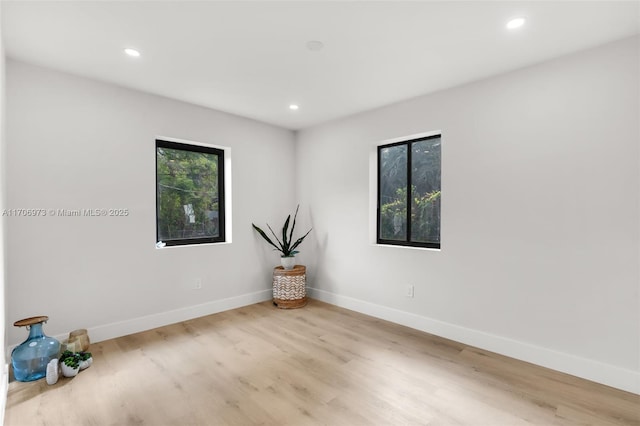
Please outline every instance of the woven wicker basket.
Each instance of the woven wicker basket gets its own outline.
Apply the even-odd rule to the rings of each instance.
[[[306,267],[302,265],[295,265],[293,269],[287,270],[280,266],[274,268],[273,277],[273,303],[279,308],[287,309],[294,308],[299,308],[305,306],[307,302],[306,293]]]

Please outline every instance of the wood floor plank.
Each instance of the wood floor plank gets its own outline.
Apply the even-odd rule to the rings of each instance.
[[[55,386],[48,386],[44,380],[28,383],[10,382],[5,418],[6,426],[55,425],[293,425],[357,425],[465,425],[510,426],[524,425],[563,426],[587,425],[600,426],[640,426],[640,396],[621,391],[320,302],[311,299],[305,309],[281,310],[266,302],[91,345],[95,364],[72,379],[61,379]]]

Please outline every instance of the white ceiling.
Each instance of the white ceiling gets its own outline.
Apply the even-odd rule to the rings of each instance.
[[[562,1],[475,1],[465,2],[281,1],[136,1],[2,1],[2,29],[8,57],[252,118],[291,129],[302,128],[521,67],[640,33],[640,3],[636,1]],[[525,16],[528,23],[518,31],[506,30],[506,21],[513,16]],[[123,55],[124,47],[135,47],[143,53],[138,59]],[[306,49],[307,41],[321,41],[325,48],[316,52]],[[300,104],[298,112],[287,109],[290,102]]]

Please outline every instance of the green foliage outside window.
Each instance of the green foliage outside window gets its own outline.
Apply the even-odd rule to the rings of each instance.
[[[188,150],[170,148],[164,145],[168,143],[157,145],[156,154],[157,176],[157,233],[158,240],[168,243],[172,241],[187,239],[218,238],[221,234],[219,177],[220,155],[211,149],[202,151],[192,148]]]
[[[440,229],[440,201],[441,191],[437,190],[418,197],[413,197],[412,201],[411,224],[412,222],[411,235],[411,241],[424,242],[439,241]],[[406,223],[407,211],[406,194],[407,192],[406,187],[397,190],[397,196],[395,200],[381,206],[381,234],[385,239],[394,240],[404,240],[406,237]],[[415,193],[415,186],[412,186],[412,193]]]
[[[437,136],[384,146],[379,148],[379,242],[391,242],[397,244],[420,245],[438,248],[440,243],[441,180],[440,173],[441,151],[440,147],[441,139]],[[411,189],[408,195],[407,188]]]

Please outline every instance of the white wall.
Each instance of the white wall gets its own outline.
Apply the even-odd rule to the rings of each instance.
[[[295,146],[293,133],[242,118],[13,61],[7,63],[7,208],[129,208],[133,214],[126,218],[10,218],[7,224],[7,317],[10,322],[31,315],[49,314],[48,334],[60,336],[75,328],[88,327],[94,341],[270,298],[270,269],[278,258],[254,235],[249,223],[280,223],[299,201],[301,205],[300,229],[315,226],[299,257],[309,268],[309,282],[316,297],[441,335],[640,393],[639,150],[638,39],[634,38],[559,59],[544,64],[398,104],[299,132]],[[233,244],[155,249],[154,138],[159,135],[229,146],[233,157]],[[376,141],[433,130],[443,131],[443,214],[441,251],[381,247],[369,244],[369,160]],[[24,340],[24,331],[9,327],[9,344]],[[407,283],[416,286],[414,299],[404,297]],[[203,277],[203,290],[190,289],[196,277]]]
[[[5,154],[5,56],[1,24],[0,25],[0,212],[4,210],[5,206],[5,173],[6,169]],[[5,282],[6,278],[5,257],[5,221],[4,217],[0,217],[0,340],[5,348],[6,340],[5,325],[6,321],[5,314]],[[0,424],[4,424],[4,416],[8,386],[8,370],[6,366],[6,360],[5,351],[0,351]],[[0,23],[2,20],[0,7]]]
[[[314,227],[313,238],[306,246],[305,259],[317,259],[310,280],[314,295],[324,300],[495,351],[640,393],[639,213],[639,38],[632,38],[464,86],[418,98],[299,132],[296,154],[298,164],[297,189],[299,200],[312,213],[304,219]],[[442,251],[372,246],[369,233],[370,201],[369,158],[377,141],[440,129],[442,133]],[[415,285],[415,299],[405,298],[406,285]]]
[[[292,132],[239,117],[10,60],[7,61],[7,184],[8,188],[7,207],[52,209],[103,208],[129,208],[129,217],[73,217],[9,218],[8,223],[8,318],[12,321],[34,315],[49,315],[45,333],[59,337],[76,328],[87,328],[95,341],[271,298],[270,270],[277,260],[251,228],[251,222],[280,222],[294,206],[294,170],[277,165],[293,163],[295,138]],[[155,249],[155,138],[159,135],[230,147],[232,157],[233,243]],[[16,344],[27,338],[24,330],[9,328],[9,343]],[[197,277],[203,280],[202,290],[192,289]]]

